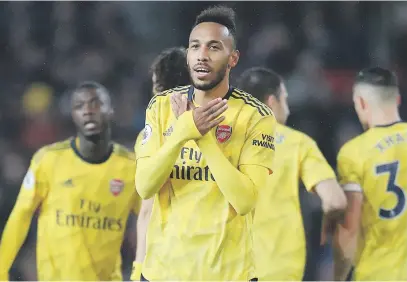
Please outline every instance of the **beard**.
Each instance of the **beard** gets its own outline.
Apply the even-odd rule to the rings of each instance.
[[[189,73],[191,82],[194,87],[195,88],[202,91],[206,91],[210,90],[214,88],[223,80],[226,75],[227,70],[228,66],[228,63],[225,63],[221,68],[220,70],[215,73],[215,77],[213,80],[209,81],[197,81],[193,79],[192,73],[193,69],[189,68]]]

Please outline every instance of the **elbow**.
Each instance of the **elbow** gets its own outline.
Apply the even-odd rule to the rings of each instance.
[[[329,202],[324,204],[324,212],[327,213],[344,213],[345,209],[346,211],[347,203],[346,198],[334,198],[336,199],[331,199]]]
[[[257,202],[253,199],[254,200],[246,200],[238,205],[233,206],[237,214],[241,216],[244,216],[250,213],[255,207],[255,202]]]
[[[242,205],[241,207],[235,208],[234,208],[237,214],[241,216],[244,216],[250,213],[253,209],[254,208],[248,205]]]
[[[330,205],[330,211],[345,211],[347,207],[347,200],[345,195],[343,191],[341,189],[339,194],[334,197],[331,202]]]

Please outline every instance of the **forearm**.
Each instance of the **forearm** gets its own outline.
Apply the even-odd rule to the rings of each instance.
[[[174,138],[173,140],[169,140],[159,149],[155,155],[147,158],[142,158],[137,161],[136,176],[136,189],[141,197],[141,198],[146,199],[150,198],[159,191],[168,178],[178,157],[180,151],[184,143]]]
[[[146,254],[146,235],[151,214],[153,201],[154,201],[153,198],[143,202],[139,217],[137,221],[137,247],[136,252],[135,261],[141,263],[143,262]]]
[[[33,211],[29,210],[15,208],[11,214],[4,230],[0,244],[0,273],[3,275],[8,274],[9,271],[19,251],[27,236],[33,214]]]
[[[255,206],[257,195],[257,188],[254,182],[246,175],[240,171],[230,163],[216,143],[214,138],[209,132],[197,142],[198,145],[209,167],[211,172],[216,180],[217,185],[228,202],[231,204],[238,214],[244,215],[250,212]]]
[[[340,249],[334,248],[333,253],[334,251],[334,276],[333,280],[336,281],[345,281],[351,270],[352,266],[352,261],[344,256]]]
[[[342,224],[338,224],[335,231],[333,243],[334,269],[334,280],[338,280],[345,281],[352,267],[356,248],[357,234],[346,229]]]
[[[167,180],[179,155],[182,147],[188,140],[200,137],[200,133],[196,128],[192,116],[192,112],[185,112],[178,120],[174,127],[174,132],[166,141],[163,146],[158,149],[156,153],[149,157],[138,159],[136,173],[136,188],[140,196],[144,199],[148,199],[158,192]]]

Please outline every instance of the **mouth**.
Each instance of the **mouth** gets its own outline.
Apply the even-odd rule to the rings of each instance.
[[[84,123],[84,129],[87,130],[93,130],[97,128],[97,123],[93,121],[88,121]]]
[[[211,72],[211,68],[209,66],[203,65],[199,65],[195,67],[193,69],[196,74],[198,78],[199,79],[203,79],[207,77]]]

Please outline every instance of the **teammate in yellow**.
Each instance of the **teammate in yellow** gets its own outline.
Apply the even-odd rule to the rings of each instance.
[[[0,247],[0,280],[7,280],[9,270],[18,252],[26,237],[34,212],[39,209],[37,248],[37,271],[39,280],[121,280],[120,265],[120,250],[128,216],[133,209],[137,213],[141,201],[134,188],[135,160],[134,155],[121,146],[112,142],[110,125],[113,112],[108,92],[102,85],[92,82],[85,82],[77,87],[72,94],[72,116],[78,132],[75,138],[43,147],[33,157],[28,171],[25,177],[16,203],[2,235]]]
[[[193,86],[179,87],[157,95],[152,99],[146,111],[146,123],[142,144],[137,152],[136,188],[143,199],[154,197],[154,203],[147,234],[147,252],[143,265],[143,276],[150,280],[248,280],[253,278],[252,246],[249,229],[252,218],[248,215],[256,205],[258,190],[262,189],[271,171],[274,152],[274,130],[276,122],[271,110],[250,95],[229,85],[230,70],[238,63],[239,53],[236,48],[236,34],[233,9],[220,6],[204,10],[198,17],[190,34],[187,60]],[[174,108],[175,115],[171,107],[174,95],[182,95],[182,104]],[[188,103],[190,110],[185,111]]]
[[[163,91],[177,87],[177,86],[188,85],[190,80],[186,62],[186,50],[182,47],[174,47],[163,50],[154,60],[150,69],[152,75],[153,89],[152,93],[157,94]],[[145,257],[146,249],[146,235],[148,224],[150,217],[154,198],[150,198],[150,199],[142,201],[140,212],[137,221],[137,242],[136,257],[133,266],[131,280],[136,281],[140,280],[142,269],[142,263]],[[141,131],[135,145],[135,149],[136,155],[138,146],[140,146],[143,134]]]
[[[336,233],[335,280],[345,280],[352,263],[354,266],[354,280],[376,280],[389,281],[394,280],[407,281],[407,219],[406,204],[407,182],[407,124],[401,121],[398,110],[400,99],[396,75],[386,69],[376,67],[362,70],[357,75],[353,90],[353,98],[356,112],[361,123],[366,131],[362,134],[346,143],[341,149],[338,155],[338,171],[341,183],[348,199],[348,206],[344,223],[339,225]]]
[[[321,197],[323,210],[327,214],[346,209],[346,198],[338,183],[334,172],[327,162],[314,141],[307,135],[284,125],[289,114],[289,110],[287,102],[287,92],[283,81],[277,73],[265,68],[257,67],[246,70],[241,76],[238,83],[239,88],[250,93],[258,99],[265,102],[273,111],[278,122],[275,139],[276,152],[274,161],[278,166],[278,170],[270,177],[267,188],[261,190],[255,211],[253,228],[254,250],[256,273],[260,281],[265,280],[302,280],[305,265],[306,245],[299,199],[299,183],[301,179],[308,191],[314,191]]]

